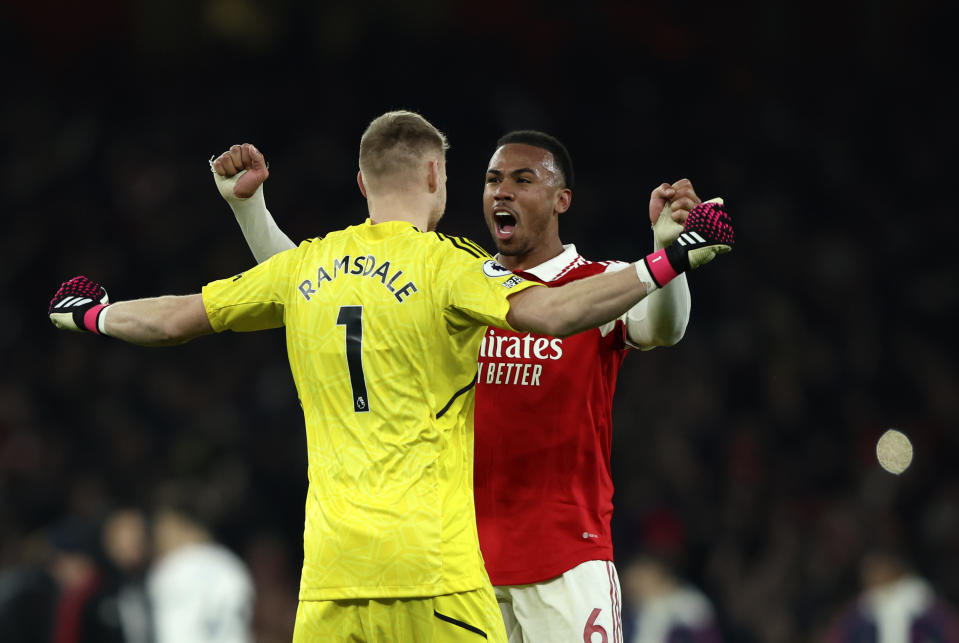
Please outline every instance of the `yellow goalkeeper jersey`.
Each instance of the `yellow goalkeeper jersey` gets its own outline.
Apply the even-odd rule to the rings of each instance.
[[[486,325],[507,327],[508,296],[535,284],[508,272],[472,241],[433,232],[423,233],[409,223],[389,222],[373,225],[368,221],[301,244],[235,277],[212,282],[202,289],[203,302],[214,330],[252,331],[285,325],[289,361],[304,413],[307,434],[309,487],[306,505],[300,600],[428,596],[473,590],[488,582],[478,542],[473,501],[473,407],[478,351]]]

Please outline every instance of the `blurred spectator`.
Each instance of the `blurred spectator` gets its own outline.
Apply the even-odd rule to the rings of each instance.
[[[625,602],[623,610],[625,642],[630,643],[720,643],[722,639],[716,621],[713,607],[707,596],[697,588],[677,576],[665,560],[651,555],[641,555],[627,565],[623,575],[623,586]]]
[[[939,597],[929,583],[913,571],[901,556],[888,551],[877,550],[866,554],[861,561],[860,570],[861,593],[855,602],[838,616],[824,637],[826,643],[955,643],[959,640],[959,618],[953,608]]]
[[[111,512],[105,520],[101,532],[101,540],[107,563],[104,585],[113,602],[112,610],[116,615],[125,643],[152,643],[152,616],[145,585],[145,574],[150,561],[150,547],[147,524],[143,512],[132,508],[122,508]]]
[[[24,643],[124,643],[123,634],[112,597],[104,584],[104,568],[99,540],[99,523],[95,520],[70,518],[57,523],[46,536],[46,551],[41,554],[39,562],[8,570],[0,576],[0,641]]]
[[[247,643],[252,641],[252,622],[254,603],[254,587],[247,565],[228,548],[215,541],[212,533],[210,507],[205,505],[202,488],[187,481],[165,484],[160,493],[153,516],[153,533],[155,558],[147,577],[148,596],[153,609],[157,643]]]

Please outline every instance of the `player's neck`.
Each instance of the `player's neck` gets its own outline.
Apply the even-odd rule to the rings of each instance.
[[[371,212],[370,217],[371,223],[375,225],[378,224],[398,221],[408,223],[423,231],[428,230],[429,220],[429,216],[418,216],[407,214],[398,213],[385,216],[375,214]]]
[[[370,218],[373,225],[393,221],[399,221],[409,223],[423,231],[428,230],[432,219],[433,204],[423,199],[378,199],[368,201]]]
[[[524,253],[513,255],[505,255],[499,252],[496,258],[499,263],[512,271],[532,269],[556,257],[564,251],[563,245],[558,236],[550,241],[536,246]]]

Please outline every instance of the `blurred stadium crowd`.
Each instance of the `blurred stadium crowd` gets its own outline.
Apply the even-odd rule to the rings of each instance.
[[[280,331],[203,339],[186,346],[159,350],[55,332],[45,317],[46,303],[61,281],[82,273],[104,284],[114,299],[194,292],[205,282],[241,271],[254,261],[209,176],[205,160],[235,142],[254,141],[272,162],[268,201],[279,222],[295,241],[361,220],[366,209],[355,187],[355,148],[365,123],[388,108],[420,110],[450,136],[450,203],[441,229],[469,236],[491,249],[480,215],[481,178],[497,135],[525,126],[563,138],[576,163],[578,187],[560,230],[587,258],[635,260],[652,246],[645,206],[652,186],[688,176],[702,198],[723,195],[737,225],[737,249],[713,270],[690,276],[694,310],[686,337],[678,346],[629,356],[621,374],[614,414],[615,543],[621,572],[640,554],[653,554],[711,599],[725,640],[778,643],[818,640],[860,590],[859,563],[877,549],[899,554],[949,602],[959,605],[959,364],[956,353],[959,264],[952,246],[959,220],[952,198],[956,102],[943,85],[950,15],[945,3],[750,3],[739,9],[693,3],[600,1],[587,11],[527,0],[496,10],[478,3],[268,3],[249,0],[102,2],[95,6],[16,0],[0,9],[0,66],[5,80],[0,105],[0,192],[5,213],[0,238],[0,573],[47,560],[64,525],[95,524],[121,507],[149,510],[164,482],[189,478],[202,486],[204,515],[218,539],[248,563],[258,593],[254,623],[259,642],[289,640],[298,578],[306,467],[302,421]],[[916,461],[901,477],[890,476],[875,464],[875,440],[891,426],[912,438]]]

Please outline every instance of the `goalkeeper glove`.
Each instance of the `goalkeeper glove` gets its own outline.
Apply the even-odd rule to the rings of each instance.
[[[671,214],[671,204],[667,201],[656,222],[652,227],[654,233],[655,249],[665,248],[675,241],[683,231],[683,224],[673,220]]]
[[[722,199],[713,199],[698,205],[690,212],[679,236],[669,245],[647,256],[641,261],[636,263],[637,272],[641,280],[648,285],[651,281],[654,288],[661,288],[678,275],[690,269],[694,269],[707,263],[719,254],[730,252],[734,244],[734,234],[731,219],[725,210]]]
[[[98,334],[104,334],[103,327],[104,313],[109,304],[107,292],[101,285],[90,280],[84,276],[78,276],[63,283],[51,301],[48,310],[50,321],[59,328],[76,331],[88,331]]]

